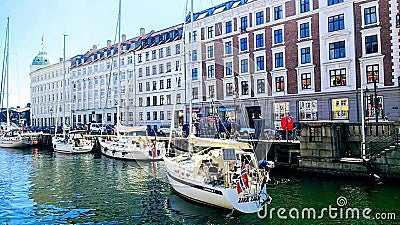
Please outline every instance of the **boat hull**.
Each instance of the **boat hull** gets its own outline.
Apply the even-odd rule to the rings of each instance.
[[[53,140],[53,148],[55,152],[70,154],[74,154],[87,153],[91,152],[93,148],[93,144],[80,146],[75,146],[74,144],[68,143],[62,140]]]
[[[22,148],[30,146],[22,140],[0,140],[0,147],[7,148]]]
[[[154,158],[152,155],[152,150],[150,149],[144,149],[131,146],[117,146],[108,141],[100,141],[100,143],[101,153],[106,156],[112,158],[128,160],[143,161],[158,161],[163,159],[164,150],[156,150],[156,155]]]

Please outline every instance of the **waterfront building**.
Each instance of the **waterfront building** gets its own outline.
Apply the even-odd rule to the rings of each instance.
[[[86,125],[92,121],[115,124],[117,116],[116,104],[121,97],[121,122],[126,125],[145,125],[155,130],[162,125],[168,125],[172,119],[180,123],[187,123],[191,115],[194,120],[214,123],[217,115],[223,120],[235,121],[242,126],[254,127],[254,119],[262,118],[265,127],[280,128],[281,118],[289,113],[296,121],[336,120],[352,122],[361,122],[363,110],[366,118],[382,120],[385,116],[390,120],[397,120],[400,115],[399,103],[400,96],[399,3],[395,0],[367,1],[339,0],[301,1],[289,0],[268,1],[262,0],[232,0],[193,14],[193,25],[189,14],[184,24],[174,26],[159,31],[147,33],[142,29],[139,36],[129,40],[123,34],[121,44],[121,60],[118,64],[118,45],[108,41],[106,47],[99,49],[95,46],[87,53],[73,57],[70,66],[71,84],[70,88],[72,120]],[[45,124],[50,117],[49,112],[56,102],[48,103],[48,89],[32,88],[32,107],[36,110],[32,116],[40,124]],[[49,84],[49,79],[40,79],[39,75],[30,83],[40,82],[41,88]],[[49,74],[56,66],[52,65],[37,71]],[[193,102],[193,108],[189,108],[189,101]],[[120,78],[117,77],[120,62]]]
[[[399,31],[396,27],[396,15],[398,19],[399,3],[394,0],[374,1],[320,0],[322,1],[296,0],[265,1],[261,0],[233,0],[194,14],[192,34],[189,15],[185,27],[190,40],[198,44],[193,44],[186,60],[193,63],[187,65],[187,73],[192,75],[191,88],[187,87],[187,93],[192,95],[198,114],[211,117],[216,110],[222,119],[237,120],[243,126],[253,126],[255,118],[259,115],[264,119],[267,127],[280,127],[280,119],[289,113],[297,121],[324,120],[339,120],[353,122],[361,121],[361,102],[364,98],[365,114],[367,118],[375,118],[375,104],[380,121],[386,116],[391,120],[396,120],[400,114],[398,103],[400,98]],[[377,104],[370,100],[377,97]],[[359,93],[363,87],[364,97]],[[370,92],[375,89],[377,94]],[[234,116],[234,110],[239,114]]]
[[[70,124],[71,113],[69,92],[63,93],[63,85],[65,84],[68,91],[69,85],[68,69],[70,64],[70,60],[66,60],[65,64],[66,72],[65,80],[64,82],[63,64],[63,60],[61,57],[58,63],[50,64],[50,60],[46,52],[42,49],[37,56],[35,56],[31,64],[30,77],[31,114],[31,126],[54,126],[57,119],[57,124],[60,125],[65,123]]]
[[[133,58],[133,51],[136,46],[137,38],[127,40],[126,35],[122,35],[121,43],[120,62],[120,68],[118,68],[118,44],[112,44],[109,39],[105,48],[98,49],[96,45],[83,55],[77,55],[71,59],[71,86],[72,106],[73,116],[75,123],[88,124],[94,122],[108,124],[115,124],[117,120],[117,108],[118,98],[121,97],[120,114],[121,122],[125,125],[132,125],[134,122],[132,115],[134,108],[129,107],[135,105],[134,100],[134,78],[133,73],[134,69]],[[120,76],[118,79],[118,69]]]
[[[140,43],[135,50],[135,58],[136,96],[137,109],[135,118],[138,124],[147,126],[155,131],[161,126],[170,126],[172,118],[177,123],[184,123],[185,98],[185,78],[181,68],[183,64],[183,44],[182,40],[183,34],[183,26],[181,24],[158,31],[145,34],[144,28],[141,30]]]

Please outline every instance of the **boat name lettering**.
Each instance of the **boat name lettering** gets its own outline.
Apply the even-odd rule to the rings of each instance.
[[[238,203],[242,203],[251,202],[258,201],[260,200],[260,196],[258,195],[252,195],[254,196],[249,196],[241,197],[238,199]]]

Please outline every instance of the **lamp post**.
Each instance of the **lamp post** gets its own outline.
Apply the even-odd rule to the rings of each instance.
[[[53,111],[51,108],[49,111],[51,115],[50,118],[49,125],[52,126],[52,115]]]

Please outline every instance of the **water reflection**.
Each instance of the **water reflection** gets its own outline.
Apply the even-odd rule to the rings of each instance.
[[[327,218],[320,220],[312,221],[282,220],[276,217],[260,220],[256,214],[251,215],[235,214],[233,218],[225,218],[229,211],[211,208],[195,204],[182,199],[172,192],[168,184],[165,169],[163,162],[146,163],[142,162],[124,161],[95,156],[91,154],[79,155],[69,155],[51,152],[39,149],[0,149],[0,224],[34,224],[95,223],[110,224],[114,223],[133,224],[282,224],[316,224],[348,223],[349,221],[338,220],[332,221]],[[318,209],[336,204],[336,199],[340,196],[345,196],[352,207],[369,207],[377,212],[396,212],[400,218],[399,205],[400,192],[398,184],[373,185],[350,179],[320,177],[308,174],[304,175],[275,172],[272,175],[273,181],[269,186],[269,191],[274,200],[269,207],[289,209],[293,207],[314,207]],[[372,221],[353,221],[352,223],[368,224]]]

